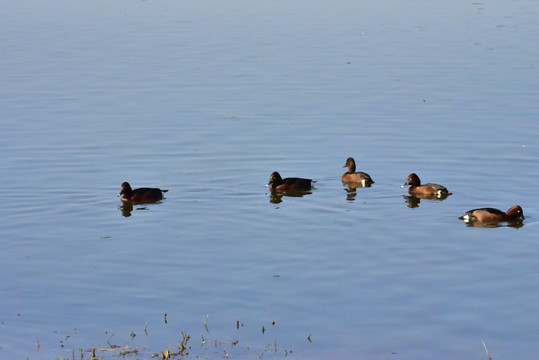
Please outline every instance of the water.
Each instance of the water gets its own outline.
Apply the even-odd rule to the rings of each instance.
[[[394,2],[289,3],[128,1],[80,3],[61,1],[4,4],[0,16],[0,134],[2,199],[0,237],[0,357],[39,359],[90,356],[85,350],[119,345],[138,350],[137,359],[176,348],[184,332],[190,335],[191,357],[224,358],[355,358],[378,359],[487,358],[481,339],[495,359],[527,359],[537,352],[539,310],[536,181],[539,175],[537,66],[538,6],[533,0],[508,3],[435,3],[420,0],[406,3]],[[504,209],[520,203],[526,216],[523,227],[471,228],[456,218],[470,208],[489,206]],[[304,197],[284,197],[275,202],[264,186],[271,172],[317,179],[316,188]],[[454,194],[443,201],[425,200],[410,208],[401,185],[412,171],[424,181],[446,185]],[[170,189],[164,201],[123,211],[117,193],[123,180],[135,187],[152,186]],[[348,156],[377,182],[350,195],[339,179]],[[97,351],[97,355],[113,358],[116,352]]]

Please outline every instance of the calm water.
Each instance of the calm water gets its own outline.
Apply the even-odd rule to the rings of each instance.
[[[127,358],[144,358],[167,349],[177,351],[182,331],[190,335],[191,357],[246,359],[267,358],[325,359],[487,359],[482,339],[495,359],[531,359],[539,352],[539,265],[537,181],[539,177],[538,2],[531,0],[504,2],[434,2],[430,1],[322,2],[104,1],[81,2],[55,1],[6,2],[0,12],[0,179],[3,204],[0,210],[0,359],[80,358],[80,351],[120,345],[140,352]],[[520,203],[526,216],[523,227],[471,228],[456,218],[468,209],[487,206],[505,209]],[[423,181],[445,184],[454,194],[444,201],[422,200],[411,208],[400,186],[410,172],[417,172]],[[273,199],[264,186],[275,169],[285,176],[310,177],[318,181],[311,195]],[[152,186],[170,189],[164,201],[126,211],[116,196],[123,180],[135,187]],[[344,161],[354,155],[359,170],[368,172],[377,183],[350,194],[340,181]],[[97,351],[97,355],[115,359],[115,352]]]

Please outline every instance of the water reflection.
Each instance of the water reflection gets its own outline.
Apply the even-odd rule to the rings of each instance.
[[[269,194],[270,199],[270,203],[277,204],[281,203],[283,197],[303,197],[303,196],[312,194],[312,190],[308,190],[304,191],[271,191]]]
[[[524,224],[522,220],[519,220],[515,221],[502,223],[496,222],[491,222],[471,221],[465,222],[467,227],[489,228],[507,227],[511,227],[516,229],[520,228],[525,225]]]
[[[418,207],[421,201],[421,199],[433,200],[437,200],[441,201],[445,200],[448,196],[447,194],[438,195],[434,194],[435,195],[402,195],[405,200],[409,208],[414,208]]]
[[[131,202],[125,202],[121,204],[123,205],[119,205],[118,208],[120,211],[122,216],[126,217],[130,217],[132,214],[130,213],[134,210],[133,203]],[[145,206],[141,206],[134,209],[137,210],[147,210],[149,209]],[[161,201],[154,201],[156,202],[151,202],[152,203],[157,203]],[[144,203],[146,204],[150,204],[150,202],[147,202],[149,203]],[[138,204],[142,204],[140,203],[136,203],[136,205]]]
[[[367,184],[363,185],[362,183],[346,182],[348,183],[343,183],[344,187],[344,189],[346,192],[346,200],[349,201],[354,201],[357,194],[357,188],[370,187],[371,187],[371,184]]]
[[[127,202],[120,205],[119,204],[118,208],[121,212],[122,216],[127,217],[131,216],[131,212],[133,211],[133,204],[129,202]]]

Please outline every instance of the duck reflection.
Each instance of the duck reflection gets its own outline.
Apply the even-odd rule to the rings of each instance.
[[[298,191],[299,190],[293,191],[277,191],[273,190],[275,191],[270,191],[269,195],[270,199],[270,203],[277,204],[281,203],[283,197],[303,197],[303,196],[312,194],[312,190]]]
[[[140,203],[134,204],[136,205],[140,205],[142,206],[138,206],[134,209],[133,203],[131,202],[124,202],[123,204],[118,206],[118,208],[120,211],[122,216],[126,217],[130,217],[133,210],[148,210],[148,208]],[[144,204],[160,203],[162,201],[155,201],[153,202],[145,202]]]
[[[354,201],[357,194],[357,188],[366,187],[370,187],[370,185],[364,186],[361,184],[356,183],[352,184],[353,183],[348,183],[343,186],[343,187],[346,192],[346,200],[349,201]]]
[[[443,201],[449,196],[446,194],[421,195],[417,194],[415,195],[403,195],[403,197],[409,208],[414,208],[418,207],[421,201],[421,199],[434,200]]]
[[[133,205],[131,202],[127,202],[120,205],[119,204],[118,208],[121,212],[122,216],[126,217],[130,217],[133,210]]]
[[[466,223],[467,228],[468,227],[487,228],[510,227],[517,229],[520,228],[524,225],[523,221],[521,221],[517,220],[517,221],[508,222],[504,223],[491,222],[471,221]]]

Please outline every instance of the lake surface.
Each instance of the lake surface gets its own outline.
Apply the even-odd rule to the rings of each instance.
[[[531,359],[539,352],[539,196],[536,190],[539,173],[538,2],[529,0],[506,2],[359,1],[324,2],[104,1],[52,1],[5,2],[0,10],[0,180],[3,205],[0,210],[0,359],[90,358],[92,348],[107,360],[128,352],[128,358],[149,359],[152,354],[177,350],[185,333],[191,358],[392,359],[488,359],[482,340],[494,359]],[[505,209],[519,203],[526,217],[521,227],[476,228],[467,226],[457,218],[469,209],[486,206]],[[315,189],[302,197],[273,197],[264,186],[272,172],[316,179]],[[410,172],[416,172],[424,182],[439,182],[454,192],[448,199],[409,201],[401,186]],[[165,201],[125,208],[117,196],[123,180],[135,187],[147,186],[168,189]],[[342,166],[349,155],[355,157],[359,170],[370,173],[376,184],[353,191],[341,183]]]

